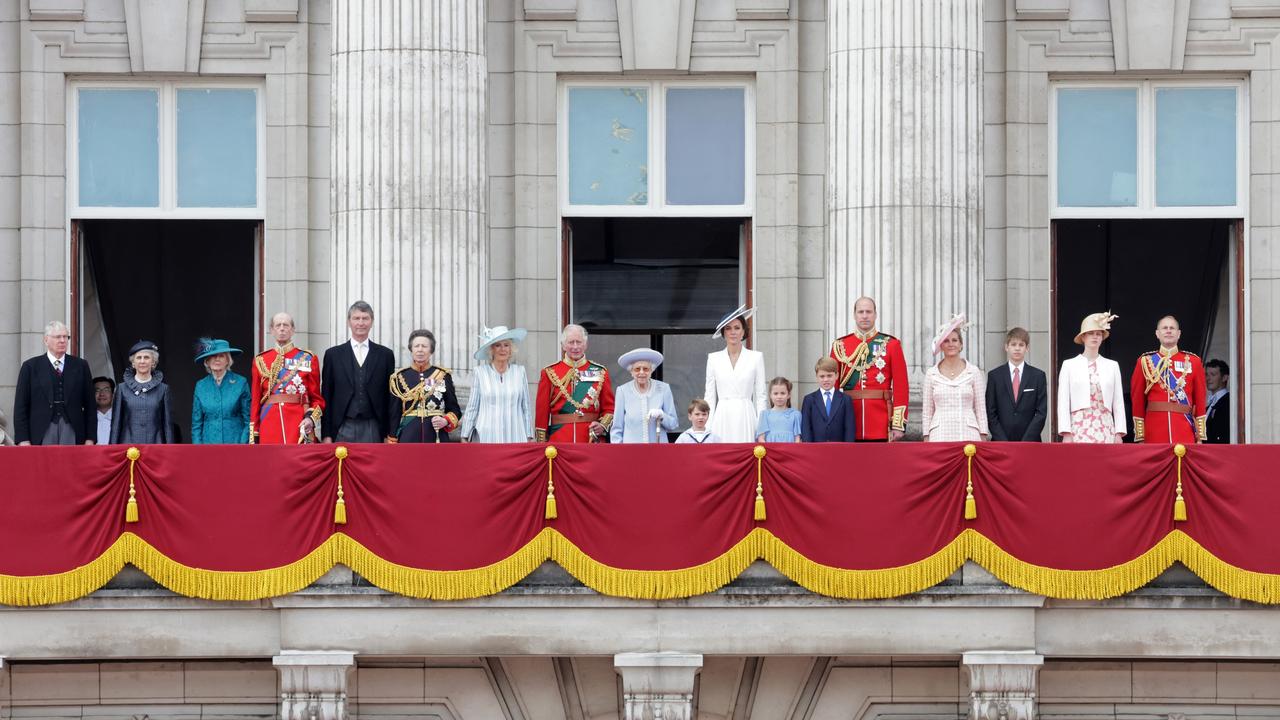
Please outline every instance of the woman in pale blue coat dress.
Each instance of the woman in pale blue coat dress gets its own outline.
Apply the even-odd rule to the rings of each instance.
[[[462,442],[498,443],[524,443],[532,440],[532,406],[529,398],[527,374],[523,366],[512,362],[516,351],[515,344],[526,337],[527,331],[521,328],[509,329],[503,325],[492,328],[484,328],[480,336],[481,345],[472,356],[480,362],[473,375],[473,383],[460,426]]]
[[[678,429],[679,421],[670,387],[665,383],[651,378],[652,373],[663,361],[662,353],[646,348],[637,348],[619,357],[619,364],[631,373],[633,380],[618,387],[615,393],[615,416],[611,427],[610,442],[615,443],[667,443],[667,432]]]
[[[209,374],[196,383],[192,407],[192,444],[247,444],[250,409],[249,381],[244,377],[229,370],[233,364],[232,356],[242,351],[231,347],[226,340],[202,338],[197,343],[196,362],[202,362]]]

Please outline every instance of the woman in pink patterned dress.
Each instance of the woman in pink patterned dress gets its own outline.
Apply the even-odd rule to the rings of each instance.
[[[1099,347],[1108,336],[1111,323],[1117,317],[1107,312],[1089,315],[1082,322],[1080,331],[1075,338],[1075,342],[1084,346],[1083,354],[1063,362],[1059,375],[1058,412],[1058,430],[1064,442],[1104,444],[1119,443],[1126,433],[1125,408],[1123,394],[1124,385],[1117,362],[1100,356]]]

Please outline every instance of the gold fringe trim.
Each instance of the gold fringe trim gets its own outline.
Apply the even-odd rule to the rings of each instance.
[[[381,589],[404,596],[423,599],[454,600],[482,597],[499,593],[525,578],[547,559],[548,538],[557,531],[550,529],[545,529],[509,557],[487,566],[472,569],[452,571],[424,570],[396,564],[382,559],[351,537],[341,533],[334,535],[336,562],[346,565],[362,577]]]
[[[1116,566],[1093,570],[1063,570],[1039,566],[1017,559],[986,537],[971,529],[966,529],[961,536],[968,546],[968,557],[1008,585],[1033,593],[1061,599],[1103,599],[1122,595],[1147,584],[1179,559],[1180,546],[1174,535],[1182,535],[1175,531],[1138,557]]]
[[[975,530],[967,529],[933,555],[915,563],[884,569],[846,570],[810,561],[767,530],[758,527],[720,556],[698,566],[658,571],[612,568],[593,559],[555,529],[545,528],[509,557],[487,566],[459,571],[424,570],[399,565],[380,558],[350,536],[338,532],[295,563],[259,571],[231,572],[194,569],[169,559],[136,534],[125,532],[93,562],[63,573],[34,576],[0,575],[0,603],[13,606],[49,605],[78,599],[98,590],[130,563],[176,594],[212,600],[254,600],[293,593],[310,585],[337,564],[344,564],[379,588],[408,597],[455,601],[497,594],[519,582],[546,560],[553,560],[590,588],[605,595],[650,600],[683,598],[712,592],[734,580],[756,559],[765,559],[787,577],[816,594],[845,599],[880,599],[912,594],[941,582],[971,559],[1008,585],[1036,594],[1065,599],[1103,599],[1122,595],[1145,585],[1176,562],[1182,562],[1206,583],[1229,596],[1259,603],[1280,604],[1280,575],[1248,571],[1220,560],[1184,532],[1175,529],[1140,556],[1120,565],[1094,570],[1062,570],[1033,565],[1017,559]]]
[[[761,556],[781,573],[812,592],[831,597],[847,599],[873,599],[890,598],[917,592],[940,583],[962,566],[966,558],[967,542],[966,530],[953,541],[925,559],[909,564],[891,568],[867,570],[848,570],[821,564],[810,560],[770,533],[763,531]]]
[[[568,539],[554,530],[547,534],[550,541],[550,557],[578,580],[601,594],[638,599],[665,599],[684,598],[712,592],[732,581],[760,556],[762,539],[768,535],[767,531],[757,528],[724,553],[706,563],[686,568],[658,571],[632,570],[610,567],[591,558]]]

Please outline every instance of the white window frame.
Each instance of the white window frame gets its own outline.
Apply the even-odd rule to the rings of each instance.
[[[561,217],[753,217],[755,190],[755,106],[754,85],[749,79],[717,76],[696,80],[665,80],[621,77],[610,79],[562,80],[558,86],[557,153],[557,170]],[[644,205],[573,205],[569,201],[568,126],[568,90],[579,87],[644,87],[649,91],[648,114],[648,202]],[[666,171],[665,158],[666,142],[665,109],[666,91],[673,88],[741,88],[744,92],[744,202],[739,205],[667,205],[666,200]]]
[[[265,220],[265,142],[266,130],[264,102],[265,82],[260,79],[248,78],[203,79],[111,80],[84,79],[72,82],[69,88],[67,118],[67,201],[68,217],[76,219],[232,219]],[[81,206],[79,202],[78,101],[80,90],[99,88],[156,90],[159,98],[159,207],[117,207]],[[177,199],[176,97],[178,89],[247,89],[256,92],[256,207],[178,207]]]
[[[1248,84],[1244,78],[1207,77],[1141,78],[1121,80],[1054,80],[1049,95],[1048,146],[1049,206],[1051,219],[1092,219],[1226,218],[1236,219],[1245,217],[1248,198],[1248,131]],[[1229,206],[1194,206],[1164,207],[1156,205],[1156,90],[1165,88],[1186,89],[1209,89],[1236,88],[1236,204]],[[1063,89],[1100,89],[1104,88],[1133,88],[1137,90],[1138,111],[1137,116],[1137,206],[1072,207],[1058,205],[1058,92]]]

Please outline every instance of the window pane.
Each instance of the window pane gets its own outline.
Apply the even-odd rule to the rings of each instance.
[[[1236,88],[1158,88],[1156,92],[1156,198],[1158,206],[1231,206],[1237,204],[1236,169]]]
[[[78,137],[79,205],[86,207],[158,207],[159,197],[158,91],[153,89],[85,88],[78,92]]]
[[[675,205],[740,205],[744,204],[745,148],[744,90],[740,88],[671,88],[666,93],[666,183],[667,203]]]
[[[709,334],[721,316],[739,304],[739,257],[741,219],[600,219],[574,218],[572,223],[572,317],[589,329],[662,331],[675,330],[704,330]]]
[[[177,204],[182,207],[255,207],[257,203],[257,92],[251,89],[179,89],[176,94],[177,136]]]
[[[1058,205],[1066,207],[1100,207],[1133,206],[1137,205],[1137,108],[1138,94],[1136,88],[1098,88],[1094,89],[1060,89],[1057,96],[1057,165]]]
[[[627,88],[569,88],[568,127],[569,202],[573,204],[588,205],[646,205],[648,201],[648,89],[644,87]]]

